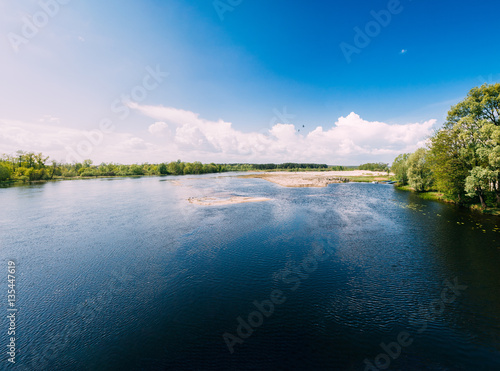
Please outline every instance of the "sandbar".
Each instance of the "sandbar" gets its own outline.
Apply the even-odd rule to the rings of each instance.
[[[387,176],[387,172],[380,172],[361,170],[354,170],[350,171],[323,171],[287,172],[267,172],[255,174],[243,175],[240,177],[247,178],[260,178],[285,187],[324,187],[334,183],[345,183],[350,181],[349,177],[382,177]]]

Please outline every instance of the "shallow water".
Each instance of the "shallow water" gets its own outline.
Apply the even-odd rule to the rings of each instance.
[[[286,370],[366,370],[372,366],[394,370],[500,370],[500,219],[463,211],[452,206],[422,199],[384,184],[333,184],[325,188],[284,188],[261,179],[240,179],[231,174],[198,176],[77,180],[0,189],[0,255],[7,271],[7,260],[16,260],[18,320],[16,369],[37,370]],[[209,207],[188,203],[188,197],[227,197],[232,196],[269,197],[272,201]],[[6,353],[2,354],[0,368],[7,368]],[[399,337],[408,335],[404,345],[395,345]],[[265,303],[260,315],[254,302]],[[232,334],[229,348],[222,335]],[[6,279],[0,285],[6,293]],[[8,328],[5,317],[1,326]]]

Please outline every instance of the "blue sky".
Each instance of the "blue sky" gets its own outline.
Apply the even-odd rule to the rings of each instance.
[[[378,1],[311,1],[189,0],[143,1],[24,0],[0,3],[1,24],[0,61],[0,153],[10,153],[19,149],[44,152],[59,160],[70,161],[91,158],[94,162],[109,161],[125,163],[171,161],[176,159],[224,162],[277,162],[294,161],[352,165],[370,161],[391,162],[398,153],[415,150],[443,122],[450,106],[462,99],[473,86],[500,80],[498,21],[500,5],[496,2],[404,0]],[[148,85],[151,89],[143,88],[143,80],[152,70],[169,75]],[[369,35],[367,47],[355,42],[356,28]],[[346,58],[340,46],[348,44],[358,50]],[[99,124],[104,120],[112,121],[112,129],[107,131]]]

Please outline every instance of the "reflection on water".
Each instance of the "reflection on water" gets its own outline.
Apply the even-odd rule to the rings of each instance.
[[[424,200],[382,184],[334,184],[324,188],[284,188],[260,179],[239,179],[230,174],[200,176],[69,181],[0,189],[1,260],[15,259],[18,267],[19,345],[18,369],[166,370],[285,369],[365,370],[366,366],[405,370],[500,370],[500,219],[472,213],[448,205]],[[193,205],[186,200],[191,197],[231,197],[270,197],[268,202],[212,206]],[[443,302],[443,290],[451,285],[455,288],[454,301]],[[412,338],[397,352],[397,342],[402,332]],[[222,335],[231,333],[232,355]],[[252,316],[258,305],[269,305]]]

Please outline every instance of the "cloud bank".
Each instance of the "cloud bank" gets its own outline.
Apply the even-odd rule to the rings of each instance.
[[[227,163],[232,162],[273,163],[288,162],[311,162],[332,164],[354,165],[366,162],[391,162],[400,153],[411,152],[423,145],[432,132],[437,120],[429,120],[424,122],[392,125],[376,121],[366,121],[353,112],[345,117],[341,117],[330,127],[318,127],[308,132],[301,131],[291,123],[278,123],[258,131],[246,132],[234,128],[232,123],[222,120],[214,121],[203,119],[198,113],[170,107],[131,104],[130,108],[143,115],[145,124],[132,132],[119,132],[119,128],[106,133],[65,128],[55,119],[46,117],[35,123],[29,123],[0,119],[0,153],[12,153],[19,149],[30,151],[43,152],[55,159],[70,162],[83,158],[91,158],[95,163],[106,162],[132,163],[173,161],[177,160]]]
[[[181,151],[194,151],[216,157],[222,161],[272,162],[318,162],[332,164],[356,164],[368,161],[382,161],[389,162],[400,153],[411,152],[424,145],[426,140],[432,133],[436,120],[429,120],[422,123],[391,125],[381,122],[364,120],[354,112],[345,117],[341,117],[329,128],[317,127],[308,133],[302,133],[292,124],[277,123],[272,127],[255,132],[247,133],[234,129],[232,124],[222,120],[214,121],[206,120],[192,112],[163,106],[142,106],[135,104],[130,107],[137,110],[146,116],[161,121],[150,126],[149,131],[156,134],[164,133],[169,143],[174,145]]]

